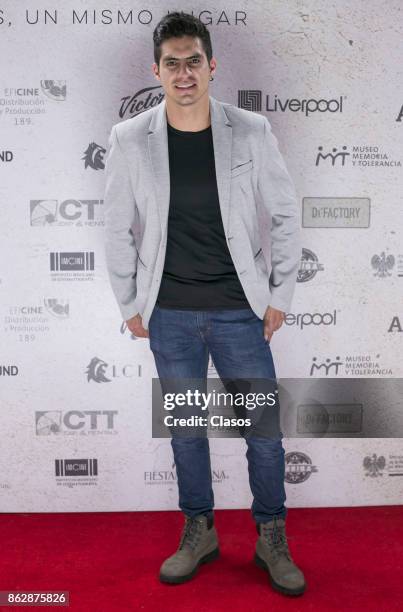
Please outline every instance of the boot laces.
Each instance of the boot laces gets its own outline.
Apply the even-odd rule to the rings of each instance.
[[[182,532],[180,544],[179,549],[183,549],[186,545],[187,546],[194,550],[198,544],[201,536],[203,525],[203,521],[194,517],[186,517],[185,524]]]
[[[290,554],[287,541],[287,538],[285,531],[285,525],[280,526],[277,522],[275,518],[272,524],[262,524],[261,527],[263,536],[266,542],[270,547],[277,558],[282,555],[287,557],[290,561],[292,560]]]

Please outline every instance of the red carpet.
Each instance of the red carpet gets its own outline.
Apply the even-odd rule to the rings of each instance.
[[[70,590],[70,608],[57,608],[63,610],[98,612],[142,610],[216,612],[239,611],[256,612],[286,610],[300,611],[361,610],[368,612],[391,612],[403,610],[403,506],[307,509],[288,509],[287,525],[290,549],[295,561],[304,572],[308,587],[304,595],[292,598],[277,593],[269,586],[267,574],[252,562],[257,534],[249,510],[215,511],[216,525],[220,539],[221,557],[213,562],[202,566],[197,577],[184,585],[161,585],[157,579],[159,567],[164,558],[176,550],[183,521],[181,512],[151,512],[32,514],[0,514],[1,569],[0,574],[0,590]],[[18,609],[43,610],[47,608],[35,606]],[[18,608],[0,607],[5,611]]]

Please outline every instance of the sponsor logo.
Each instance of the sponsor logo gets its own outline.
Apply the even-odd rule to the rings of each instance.
[[[141,377],[142,373],[140,363],[137,367],[137,375],[134,371],[136,367],[134,364],[117,365],[115,364],[110,365],[105,361],[94,356],[91,360],[86,369],[87,378],[87,382],[106,383],[110,382],[114,379],[119,378],[131,378],[135,376]]]
[[[30,220],[31,226],[38,226],[42,227],[47,225],[54,226],[86,226],[91,227],[104,225],[104,221],[100,217],[100,210],[104,200],[82,200],[68,199],[59,203],[57,200],[30,200]]]
[[[289,452],[285,454],[285,482],[292,484],[300,484],[308,479],[312,474],[317,472],[318,470],[316,466],[312,464],[312,460],[307,454],[300,452]]]
[[[289,326],[296,326],[302,330],[304,327],[312,325],[315,326],[322,326],[320,325],[329,326],[329,325],[336,326],[336,309],[334,309],[333,313],[300,313],[296,315],[292,313],[286,314],[285,319],[285,324]]]
[[[370,224],[370,198],[349,198],[303,197],[302,227],[343,228],[367,228]]]
[[[84,164],[85,170],[89,167],[95,170],[102,170],[105,168],[104,157],[106,149],[100,145],[96,144],[95,142],[91,142],[84,153],[83,159],[85,163]]]
[[[270,112],[296,112],[304,114],[307,118],[311,113],[323,113],[325,112],[338,113],[343,113],[343,96],[329,100],[325,99],[309,98],[281,98],[276,94],[273,96],[269,94],[265,96],[265,111]],[[257,112],[262,111],[262,90],[238,90],[238,107]]]
[[[308,282],[314,278],[318,272],[324,270],[324,266],[320,263],[316,254],[312,251],[306,248],[302,248],[302,253],[300,267],[298,272],[297,281],[301,283]]]
[[[116,434],[115,425],[115,418],[118,412],[113,410],[71,410],[67,411],[55,410],[48,410],[46,411],[36,411],[35,416],[36,434],[40,436],[61,435],[70,435],[76,433],[80,435]]]
[[[162,86],[155,86],[151,87],[147,87],[138,91],[134,94],[126,96],[121,99],[121,105],[119,111],[119,117],[123,118],[126,116],[132,117],[156,106],[162,102],[165,96]]]

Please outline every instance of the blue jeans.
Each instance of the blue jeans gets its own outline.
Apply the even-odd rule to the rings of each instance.
[[[159,378],[190,378],[207,379],[209,352],[220,378],[276,378],[271,349],[263,334],[263,322],[251,308],[218,310],[185,310],[161,308],[156,303],[149,322],[149,332],[150,348],[153,353]],[[285,472],[284,449],[282,445],[283,434],[279,429],[279,435],[274,437],[246,436],[249,481],[253,499],[251,509],[253,518],[257,523],[270,521],[274,516],[285,518],[287,513],[284,480]],[[208,437],[180,437],[172,436],[171,441],[177,473],[179,496],[179,508],[187,515],[193,517],[200,514],[212,515],[214,504],[209,446]]]

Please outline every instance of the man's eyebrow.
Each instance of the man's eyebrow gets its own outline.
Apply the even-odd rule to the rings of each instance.
[[[173,60],[177,60],[181,58],[177,58],[171,55],[168,55],[163,58],[163,61]],[[184,58],[185,59],[201,58],[203,56],[199,53],[196,53],[191,56]]]

